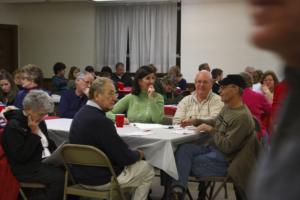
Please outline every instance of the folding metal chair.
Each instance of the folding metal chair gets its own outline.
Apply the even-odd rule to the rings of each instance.
[[[71,144],[65,144],[62,149],[61,154],[66,168],[65,179],[64,196],[64,200],[66,200],[66,196],[69,194],[79,196],[99,198],[112,199],[114,195],[118,195],[119,199],[125,200],[122,190],[118,182],[117,177],[113,169],[110,161],[104,153],[100,150],[92,146],[85,145]],[[76,184],[70,172],[70,165],[96,166],[100,167],[104,167],[108,168],[111,173],[111,180],[109,186],[104,188],[100,190],[93,189],[89,189],[79,184]],[[69,177],[71,178],[72,184],[69,184]]]

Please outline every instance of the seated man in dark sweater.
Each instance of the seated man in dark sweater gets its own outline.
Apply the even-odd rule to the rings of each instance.
[[[116,99],[116,93],[113,83],[109,78],[101,77],[94,81],[90,89],[89,94],[90,99],[87,103],[74,117],[70,130],[70,135],[69,142],[75,144],[81,144],[90,145],[98,148],[104,152],[110,160],[117,175],[117,178],[122,188],[127,187],[131,187],[136,188],[132,199],[137,200],[146,200],[154,174],[153,167],[143,160],[144,154],[142,150],[130,150],[125,142],[120,137],[117,133],[114,124],[110,119],[106,117],[106,112],[112,109]],[[73,166],[72,170],[75,180],[86,187],[96,189],[100,186],[109,183],[111,178],[110,172],[106,169],[99,167]]]
[[[59,116],[63,118],[73,118],[74,116],[79,110],[83,105],[85,105],[88,99],[88,94],[89,88],[91,84],[94,79],[92,75],[88,72],[80,72],[75,81],[75,90],[69,90],[65,91],[61,97],[61,99],[59,105]]]

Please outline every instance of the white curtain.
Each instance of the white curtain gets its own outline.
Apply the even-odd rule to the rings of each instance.
[[[128,36],[128,19],[127,15],[128,15],[127,7],[121,6],[111,6],[107,5],[105,6],[97,7],[96,12],[96,62],[97,70],[106,65],[110,66],[114,70],[115,64],[119,62],[126,63],[126,56]]]
[[[158,68],[158,72],[166,72],[169,67],[176,64],[176,49],[177,27],[177,3],[168,3],[166,4],[142,5],[137,5],[129,7],[129,38],[130,60],[130,70],[135,71],[139,66],[153,64]]]
[[[168,68],[176,64],[177,18],[177,4],[172,2],[168,3],[142,4],[103,6],[98,7],[96,13],[96,41],[97,65],[101,66],[106,65],[114,66],[118,62],[126,62],[127,41],[129,42],[130,62],[130,71],[134,72],[142,65],[154,64],[157,68],[159,72],[167,72]]]

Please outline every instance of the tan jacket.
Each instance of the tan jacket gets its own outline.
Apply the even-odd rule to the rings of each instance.
[[[249,181],[249,177],[256,167],[256,165],[261,146],[256,136],[256,133],[253,133],[249,138],[246,143],[244,147],[239,151],[233,159],[228,168],[228,175],[233,181],[236,186],[240,189],[245,192]]]

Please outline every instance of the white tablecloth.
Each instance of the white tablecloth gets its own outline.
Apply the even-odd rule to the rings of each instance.
[[[138,148],[144,151],[146,160],[152,165],[164,171],[172,177],[178,180],[178,175],[173,151],[174,152],[177,146],[178,145],[183,143],[190,142],[198,140],[205,140],[207,137],[207,135],[192,134],[190,130],[184,131],[180,131],[176,130],[172,127],[164,127],[147,130],[145,134],[141,133],[143,135],[138,135],[138,132],[144,131],[132,125],[128,125],[121,128],[117,128],[117,131],[124,141],[128,144],[131,149],[135,149]],[[64,141],[67,141],[69,136],[69,130],[71,125],[72,119],[65,119],[60,119],[46,120],[47,127],[49,130],[49,134],[50,138],[54,140],[57,145],[58,145]],[[134,135],[128,135],[128,133],[134,133]]]

